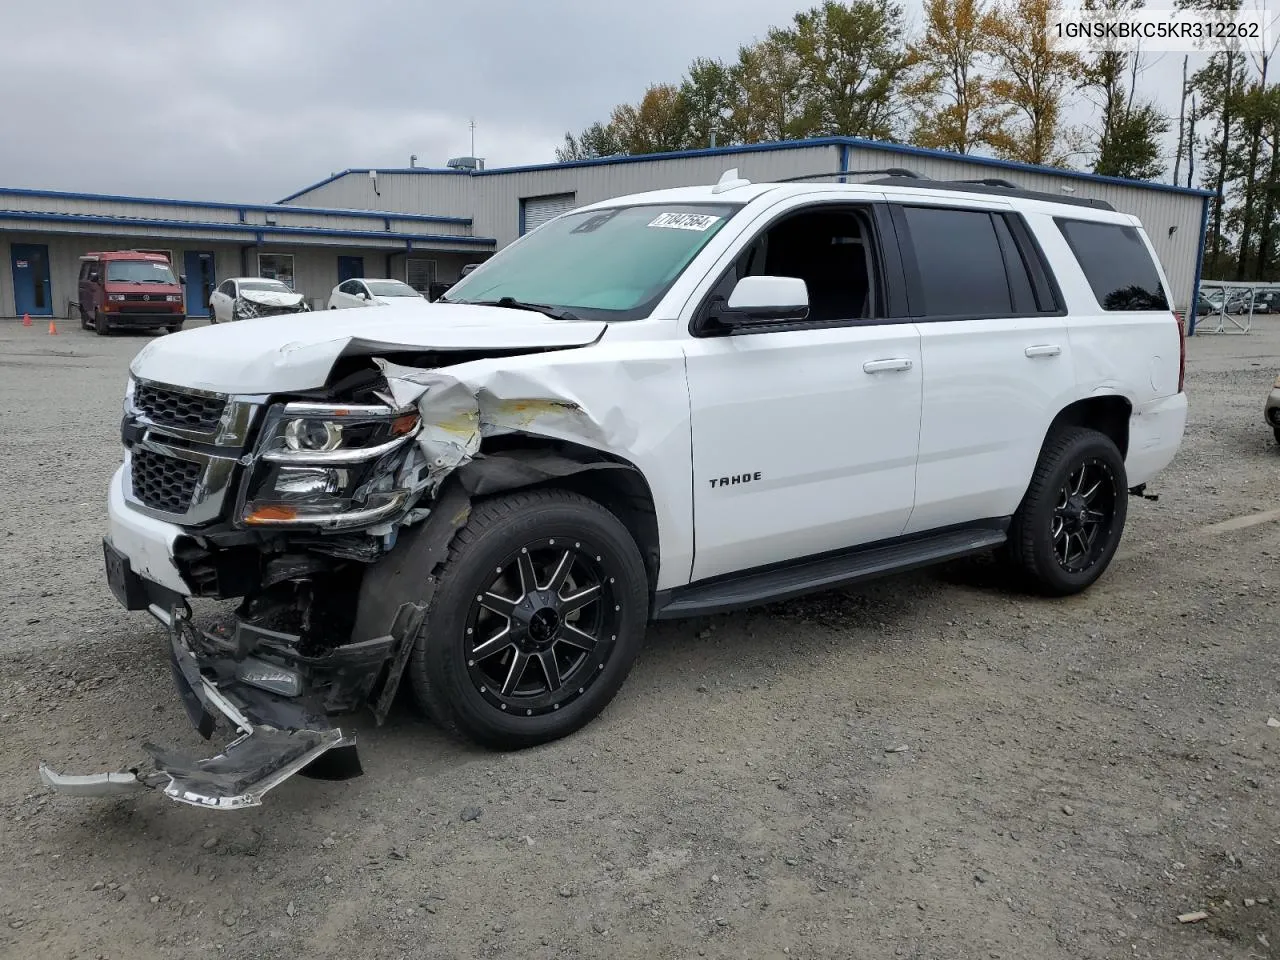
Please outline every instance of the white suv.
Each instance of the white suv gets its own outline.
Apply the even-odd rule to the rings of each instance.
[[[124,463],[110,485],[107,578],[127,609],[149,610],[170,629],[175,678],[193,719],[207,735],[221,716],[243,735],[212,763],[155,752],[156,774],[66,778],[45,770],[47,783],[91,793],[159,784],[175,799],[218,806],[246,805],[294,771],[353,756],[351,740],[326,719],[368,705],[380,722],[404,673],[425,710],[445,727],[497,748],[525,747],[566,735],[596,716],[622,685],[650,620],[726,611],[989,550],[1001,550],[1013,579],[1050,595],[1081,591],[1104,572],[1122,535],[1127,496],[1171,462],[1185,429],[1181,333],[1163,276],[1139,221],[1101,204],[978,184],[886,178],[864,183],[751,184],[730,173],[716,186],[668,190],[598,203],[551,220],[462,279],[431,312],[386,307],[356,321],[342,312],[188,331],[149,343],[133,362],[126,403]],[[215,628],[194,622],[190,597],[244,597],[235,618]]]

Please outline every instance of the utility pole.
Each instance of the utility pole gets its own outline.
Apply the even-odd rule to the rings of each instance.
[[[469,122],[471,141],[470,157],[475,157],[475,135],[476,123],[474,117],[472,117]]]
[[[1180,179],[1180,170],[1184,147],[1185,115],[1187,95],[1187,75],[1189,55],[1184,55],[1183,74],[1180,101],[1180,110],[1178,124],[1178,135],[1177,148],[1175,157],[1174,184],[1178,186]]]

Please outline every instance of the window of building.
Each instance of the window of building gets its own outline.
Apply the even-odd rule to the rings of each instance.
[[[265,278],[278,280],[294,290],[294,256],[290,254],[264,254],[258,254],[258,276]]]
[[[1129,225],[1073,220],[1058,218],[1056,222],[1076,257],[1102,309],[1106,311],[1166,311],[1170,309],[1156,266],[1137,229]]]
[[[436,260],[416,258],[408,258],[405,264],[405,282],[417,292],[424,295],[429,295],[431,285],[436,282],[437,266]]]

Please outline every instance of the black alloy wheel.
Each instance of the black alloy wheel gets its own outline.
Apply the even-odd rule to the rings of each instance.
[[[551,741],[574,731],[598,714],[620,689],[642,641],[648,613],[649,581],[638,547],[624,524],[604,506],[579,494],[556,488],[510,493],[476,502],[436,574],[437,585],[407,669],[416,697],[431,718],[446,729],[493,748],[514,749]]]
[[[1027,585],[1045,595],[1064,596],[1085,590],[1107,569],[1119,545],[1127,515],[1127,482],[1123,457],[1111,437],[1086,427],[1060,427],[1046,439],[1026,493],[1011,522],[1005,552],[1016,574]]]
[[[616,640],[623,613],[615,588],[617,573],[594,545],[579,538],[551,537],[526,544],[495,568],[493,579],[472,603],[466,622],[464,645],[469,673],[477,691],[498,709],[528,716],[558,710],[586,692],[600,675]]]
[[[1060,489],[1051,522],[1054,554],[1064,570],[1077,574],[1085,571],[1098,561],[1107,543],[1110,525],[1114,519],[1116,499],[1119,495],[1114,474],[1106,460],[1094,458],[1082,463],[1071,473]]]

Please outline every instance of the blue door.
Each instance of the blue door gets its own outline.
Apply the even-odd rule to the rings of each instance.
[[[364,278],[363,257],[354,256],[338,256],[337,261],[339,284],[352,279]]]
[[[11,248],[16,315],[53,316],[48,249],[47,245],[25,244],[13,244]]]
[[[184,290],[185,310],[189,317],[207,317],[209,313],[209,298],[216,284],[215,273],[215,260],[213,252],[195,251],[185,251],[183,272],[186,278]]]

